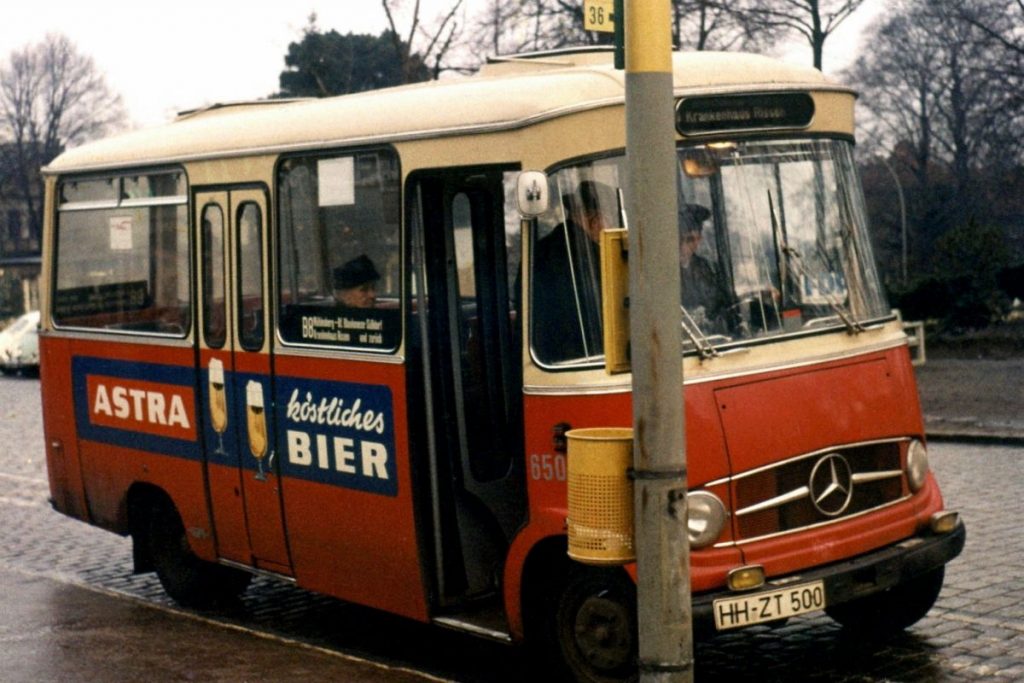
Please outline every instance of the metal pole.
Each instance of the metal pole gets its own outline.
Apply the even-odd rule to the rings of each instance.
[[[907,230],[906,211],[904,195],[901,182],[893,167],[888,160],[883,157],[879,157],[895,181],[900,209],[902,250],[901,263],[902,273],[902,284],[906,287],[908,276],[908,261]]]
[[[692,619],[689,574],[689,551],[686,515],[686,464],[684,438],[681,348],[680,276],[679,272],[674,117],[669,0],[625,0],[627,208],[630,228],[630,319],[634,439],[635,505],[640,678],[643,683],[693,681]]]

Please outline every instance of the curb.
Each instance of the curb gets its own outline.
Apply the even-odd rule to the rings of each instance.
[[[935,429],[925,428],[927,441],[946,442],[953,442],[1016,446],[1024,446],[1024,434],[999,432],[969,431],[961,431],[941,428]]]

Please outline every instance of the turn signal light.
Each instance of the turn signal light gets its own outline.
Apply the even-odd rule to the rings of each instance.
[[[765,581],[765,577],[763,567],[759,565],[752,565],[734,569],[729,572],[727,579],[727,584],[730,590],[735,591],[744,591],[758,588],[764,585]]]
[[[959,524],[959,513],[956,511],[940,511],[932,515],[930,519],[930,527],[933,533],[943,534],[951,532],[956,529]]]

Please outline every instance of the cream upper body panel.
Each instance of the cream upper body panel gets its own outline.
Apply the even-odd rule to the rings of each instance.
[[[625,74],[612,68],[610,53],[580,53],[488,65],[478,75],[322,99],[266,101],[213,107],[181,115],[171,123],[109,138],[67,151],[48,166],[49,174],[276,153],[293,150],[508,132],[578,112],[623,105]],[[805,90],[814,96],[817,110],[810,131],[852,134],[853,94],[815,70],[756,55],[706,52],[674,54],[675,95]]]
[[[823,334],[777,339],[771,343],[734,347],[714,358],[702,359],[693,354],[682,358],[681,371],[686,385],[742,376],[848,358],[908,345],[902,322],[897,318],[870,328],[856,335],[837,330]],[[625,393],[631,391],[631,374],[609,375],[600,367],[564,372],[546,371],[524,360],[524,393],[531,394]]]

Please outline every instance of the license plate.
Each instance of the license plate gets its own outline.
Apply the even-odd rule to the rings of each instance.
[[[740,597],[719,599],[713,602],[715,625],[717,630],[726,630],[790,617],[825,608],[824,585],[822,580],[798,585],[792,587]]]

